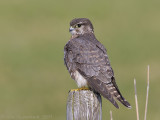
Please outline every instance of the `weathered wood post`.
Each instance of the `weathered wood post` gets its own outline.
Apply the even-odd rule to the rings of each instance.
[[[101,96],[99,94],[92,92],[94,91],[86,90],[80,90],[78,91],[70,91],[69,94],[67,102],[67,120],[101,120],[102,118],[102,103]]]

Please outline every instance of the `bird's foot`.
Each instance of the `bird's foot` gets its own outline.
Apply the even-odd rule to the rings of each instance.
[[[70,92],[83,90],[88,90],[90,89],[86,87],[82,87],[82,88],[75,89],[71,89]]]

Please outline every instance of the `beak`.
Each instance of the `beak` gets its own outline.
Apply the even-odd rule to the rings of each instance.
[[[69,30],[69,32],[71,32],[75,29],[71,26]]]

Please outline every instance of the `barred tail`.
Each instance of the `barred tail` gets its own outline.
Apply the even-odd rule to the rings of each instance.
[[[114,88],[113,92],[114,90],[113,94],[115,98],[125,106],[129,108],[131,108],[131,107],[130,103],[126,100],[125,99],[120,92],[117,85],[116,84],[114,79],[113,78],[112,82],[114,86],[113,88]]]

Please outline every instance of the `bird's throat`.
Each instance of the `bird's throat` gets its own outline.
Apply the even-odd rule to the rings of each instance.
[[[77,38],[78,36],[79,35],[75,34],[71,36],[71,39]]]

